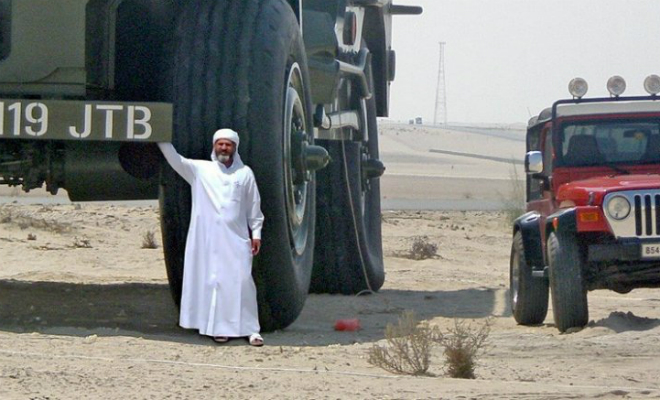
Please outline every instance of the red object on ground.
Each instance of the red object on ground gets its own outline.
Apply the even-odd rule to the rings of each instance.
[[[355,318],[353,319],[340,319],[335,322],[335,324],[334,329],[338,331],[355,331],[360,329],[360,324],[359,319]]]

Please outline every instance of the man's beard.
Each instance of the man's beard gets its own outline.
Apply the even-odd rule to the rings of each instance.
[[[231,160],[231,155],[227,155],[220,154],[216,155],[218,161],[222,163],[225,163]]]

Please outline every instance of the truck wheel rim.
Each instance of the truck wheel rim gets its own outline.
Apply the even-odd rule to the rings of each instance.
[[[287,82],[285,104],[283,150],[284,160],[285,198],[291,244],[298,254],[302,254],[307,243],[309,218],[306,218],[308,189],[309,181],[305,178],[302,183],[295,183],[301,180],[296,178],[296,174],[301,174],[300,168],[296,168],[300,161],[293,158],[292,148],[301,144],[297,142],[295,132],[307,132],[305,109],[302,99],[304,95],[304,89],[301,71],[297,63],[293,63],[290,69]]]

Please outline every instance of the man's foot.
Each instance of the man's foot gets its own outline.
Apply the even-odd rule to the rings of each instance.
[[[212,338],[214,342],[219,343],[224,343],[228,342],[229,338],[225,336],[217,336]]]
[[[263,338],[261,337],[259,333],[255,333],[255,334],[250,335],[248,339],[250,345],[257,347],[263,346],[264,342]]]

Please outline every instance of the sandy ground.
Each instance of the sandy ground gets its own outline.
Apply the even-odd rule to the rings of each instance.
[[[299,319],[286,330],[265,334],[266,346],[254,349],[240,339],[221,346],[176,326],[177,317],[167,285],[161,249],[143,249],[142,243],[145,232],[154,232],[159,243],[158,209],[153,205],[91,204],[31,204],[15,192],[10,194],[0,211],[0,399],[189,399],[194,398],[283,399],[473,399],[660,398],[660,334],[660,291],[636,290],[624,296],[607,291],[590,292],[590,325],[577,333],[560,335],[553,324],[551,311],[543,325],[535,327],[516,326],[507,304],[510,229],[504,213],[492,211],[383,210],[383,236],[387,281],[379,293],[367,297],[311,295]],[[390,176],[383,177],[383,197],[429,202],[481,200],[494,201],[500,198],[482,186],[498,188],[505,197],[509,191],[511,164],[469,157],[428,152],[431,148],[506,158],[511,150],[523,154],[524,142],[419,127],[385,126],[380,140]],[[367,351],[376,344],[384,346],[384,327],[410,309],[421,319],[446,331],[458,320],[470,320],[476,327],[488,320],[492,323],[487,352],[480,358],[476,381],[446,378],[441,347],[433,349],[429,377],[396,376],[367,363]],[[420,236],[439,247],[435,258],[417,261],[406,258],[414,238]],[[356,332],[334,332],[333,323],[340,318],[360,318],[362,329]],[[447,178],[458,181],[452,191],[436,189],[446,187]],[[475,144],[480,140],[490,142],[485,148]],[[397,183],[393,177],[406,177]]]

